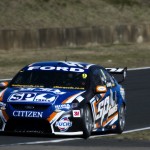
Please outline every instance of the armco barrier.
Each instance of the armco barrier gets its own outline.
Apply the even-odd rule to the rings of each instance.
[[[22,30],[0,30],[0,50],[7,50],[20,49],[24,50],[33,49],[39,49],[55,47],[68,46],[79,46],[94,45],[105,44],[134,43],[150,42],[150,25],[146,24],[142,24],[144,25],[127,25],[105,26],[86,27],[66,28],[58,28],[40,29],[28,30],[30,29]]]

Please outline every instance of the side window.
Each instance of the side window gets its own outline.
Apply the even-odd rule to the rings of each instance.
[[[103,81],[107,84],[112,84],[107,86],[114,86],[115,84],[114,80],[113,79],[109,73],[105,70],[104,69],[102,70],[101,71],[104,77],[105,81]]]
[[[100,69],[100,74],[103,85],[106,85],[107,81],[107,77],[102,69]]]
[[[93,68],[92,71],[92,82],[93,86],[102,85],[107,85],[105,86],[110,87],[114,85],[115,84],[113,79],[106,70],[99,68]]]

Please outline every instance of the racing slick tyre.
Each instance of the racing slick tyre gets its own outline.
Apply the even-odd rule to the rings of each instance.
[[[87,139],[91,134],[93,127],[93,121],[90,107],[87,105],[86,106],[84,110],[83,111],[82,124],[83,130],[82,128],[83,132],[83,138]]]
[[[125,114],[126,114],[124,105],[122,104],[118,112],[118,123],[116,128],[115,133],[121,134],[123,131],[125,127]]]

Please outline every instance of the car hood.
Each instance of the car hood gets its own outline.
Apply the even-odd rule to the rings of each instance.
[[[86,91],[82,90],[63,89],[47,88],[18,88],[14,87],[12,88],[7,88],[5,91],[3,98],[3,102],[7,103],[32,103],[49,104],[55,104],[55,105],[63,103],[72,103],[72,101]]]

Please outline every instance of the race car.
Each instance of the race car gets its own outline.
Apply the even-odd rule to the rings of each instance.
[[[111,131],[117,133],[122,133],[125,127],[126,102],[125,97],[125,91],[121,84],[114,78],[113,74],[118,74],[122,76],[121,82],[126,78],[126,68],[105,68],[99,65],[80,62],[58,61],[51,61],[47,62],[37,62],[26,66],[18,72],[14,78],[9,83],[1,84],[0,87],[5,89],[0,92],[0,131],[17,132],[47,133],[57,135],[75,135],[87,138],[91,135],[92,132],[107,131]]]

